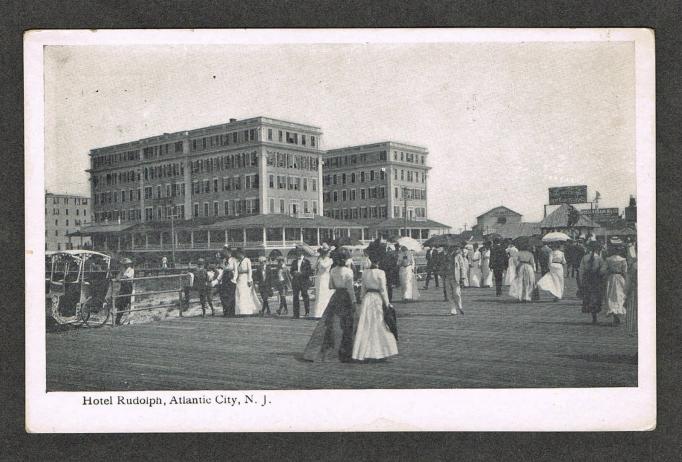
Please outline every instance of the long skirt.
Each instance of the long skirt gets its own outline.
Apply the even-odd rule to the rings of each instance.
[[[481,271],[480,267],[478,263],[474,263],[470,266],[469,273],[469,283],[470,287],[474,287],[476,288],[481,287]]]
[[[360,306],[355,337],[353,343],[352,358],[357,360],[372,359],[379,359],[384,358],[398,354],[397,341],[384,322],[383,311],[383,301],[379,293],[373,292],[367,292],[364,297]]]
[[[318,362],[345,362],[351,359],[353,347],[353,305],[350,294],[344,289],[337,289],[332,296],[325,310],[305,348],[303,355],[304,360]]]
[[[260,304],[253,285],[249,288],[247,275],[243,273],[238,276],[235,292],[235,314],[240,315],[250,315],[258,313],[260,310]]]
[[[493,283],[493,273],[490,268],[488,259],[484,259],[481,265],[481,287],[487,288],[492,287]]]
[[[464,264],[462,272],[463,273],[462,282],[464,287],[469,287],[470,283],[469,278],[469,266],[468,261],[465,257],[464,260]]]
[[[547,291],[559,299],[563,299],[564,287],[564,272],[563,265],[559,263],[552,263],[549,267],[549,272],[548,272],[538,280],[537,285],[540,289]]]
[[[449,277],[444,280],[445,293],[447,294],[448,304],[450,307],[450,314],[455,315],[463,313],[462,294],[460,283],[456,281],[454,277]]]
[[[520,301],[532,301],[533,292],[535,288],[535,273],[531,264],[524,263],[518,268],[517,273],[513,279],[512,284],[509,290],[509,295]]]
[[[321,273],[320,273],[316,279],[315,286],[315,300],[313,310],[313,318],[321,318],[335,290],[329,288],[329,283],[330,273],[326,271]]]
[[[516,276],[516,263],[515,258],[509,257],[508,262],[508,267],[505,274],[503,285],[511,286]]]
[[[623,315],[627,313],[624,306],[625,300],[625,280],[622,274],[609,274],[606,283],[606,288],[605,299],[607,306],[607,315]]]
[[[626,329],[628,333],[633,335],[637,333],[638,329],[638,315],[637,310],[638,306],[636,280],[634,281],[635,287],[628,291],[625,305],[626,313],[625,324],[626,322]]]
[[[417,286],[416,275],[414,271],[413,272],[414,266],[409,266],[405,267],[401,266],[399,272],[400,282],[403,300],[419,300],[419,292]]]
[[[585,274],[581,275],[582,279],[580,290],[582,297],[582,313],[599,313],[602,307],[603,295],[602,291],[603,287],[601,275],[596,271],[592,271]]]

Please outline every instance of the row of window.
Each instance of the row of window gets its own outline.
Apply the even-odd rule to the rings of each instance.
[[[86,219],[80,220],[82,219],[75,219],[73,223],[74,226],[81,226],[81,224],[83,224],[87,223],[87,220]],[[70,226],[70,220],[68,219],[65,220],[65,225],[63,226]],[[56,219],[55,222],[55,227],[58,227],[59,225],[59,220]]]
[[[316,137],[310,134],[309,138],[304,134],[299,134],[295,132],[290,132],[288,131],[284,132],[281,130],[277,130],[277,142],[285,142],[289,144],[294,144],[298,145],[300,140],[300,145],[304,146],[308,146],[308,138],[309,140],[309,145],[312,147],[316,147]],[[274,129],[268,129],[267,136],[268,141],[274,141]]]
[[[332,218],[344,220],[362,219],[381,218],[387,218],[387,206],[371,206],[369,207],[358,207],[338,209],[329,209],[325,210],[325,216]]]
[[[311,191],[317,191],[317,179],[311,178],[301,177],[286,175],[276,175],[276,184],[275,181],[275,175],[271,174],[269,176],[269,189],[277,189],[286,190],[306,191],[310,188]]]
[[[181,153],[183,152],[183,141],[179,141],[172,143],[167,143],[155,146],[152,146],[143,148],[143,159],[146,160],[155,159],[165,155]]]
[[[260,137],[258,129],[246,129],[228,133],[191,139],[191,150],[192,152],[205,150],[221,146],[226,146],[245,143],[252,141],[258,141]]]
[[[412,153],[411,152],[397,151],[393,150],[393,161],[401,161],[424,165],[425,163],[425,156],[423,155]]]
[[[368,172],[362,171],[358,173],[354,172],[348,173],[332,174],[324,175],[323,180],[325,186],[335,185],[339,184],[344,185],[348,183],[353,184],[357,182],[361,183],[374,181],[377,179],[380,181],[385,181],[386,177],[386,173],[383,169],[377,170],[379,171],[371,170]]]
[[[238,168],[254,167],[257,166],[257,153],[254,151],[250,153],[238,153],[194,160],[191,163],[191,174],[210,173],[215,171],[232,170]]]
[[[260,202],[258,198],[252,198],[248,199],[243,199],[227,200],[223,201],[222,210],[219,201],[214,201],[212,204],[208,202],[203,202],[203,210],[200,207],[200,203],[193,203],[193,217],[197,218],[201,216],[205,217],[214,216],[212,217],[225,216],[230,216],[251,215],[259,213],[259,204]],[[202,210],[204,215],[199,215]],[[146,219],[150,220],[153,218],[148,218]]]
[[[395,187],[394,190],[394,198],[402,200],[406,199],[411,200],[426,200],[426,189],[410,188],[405,187],[401,188]]]
[[[350,165],[362,164],[370,162],[385,161],[387,160],[387,151],[379,151],[372,153],[352,154],[341,156],[336,156],[325,158],[325,166],[332,168]]]
[[[245,190],[259,189],[259,174],[247,174],[242,176],[236,175],[232,177],[214,178],[212,180],[208,179],[201,181],[195,180],[192,184],[192,190],[194,194],[201,194],[216,193],[220,191],[237,191],[242,189],[242,185]]]
[[[319,166],[319,159],[313,156],[279,152],[275,151],[267,151],[267,165],[282,168],[308,170],[317,171]]]
[[[355,189],[326,192],[323,193],[323,200],[325,203],[336,202],[354,201],[358,200],[362,201],[370,199],[382,199],[386,198],[386,188],[383,186],[380,187],[360,188],[358,194]]]
[[[55,215],[60,215],[61,210],[58,208],[53,208],[52,210],[52,214]],[[75,209],[75,213],[77,217],[81,215],[81,210],[79,209]],[[82,216],[87,216],[87,212],[85,208],[82,211]],[[69,215],[69,208],[65,209],[65,215]],[[47,216],[48,212],[48,208],[45,208],[45,215]]]
[[[269,203],[269,212],[275,214],[287,214],[296,215],[301,212],[307,214],[311,213],[317,215],[318,213],[318,201],[314,200],[310,201],[304,200],[302,202],[297,200],[289,200],[288,202],[284,199],[270,198]]]
[[[58,205],[60,204],[69,205],[72,201],[73,205],[88,205],[88,198],[82,197],[63,197],[53,196],[52,201],[53,205]],[[46,203],[47,201],[47,195],[46,197]]]
[[[112,166],[118,163],[124,162],[135,161],[140,161],[140,155],[139,150],[136,149],[112,154],[93,156],[93,168],[98,168],[108,166]]]
[[[414,208],[407,208],[408,219],[421,218],[426,218],[426,208],[422,207],[416,207]],[[393,217],[396,218],[405,218],[406,211],[405,207],[394,206]]]
[[[426,171],[415,171],[393,168],[394,181],[400,179],[401,181],[416,182],[426,183]]]

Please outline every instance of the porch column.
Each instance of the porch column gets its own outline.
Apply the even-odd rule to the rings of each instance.
[[[246,246],[246,241],[247,243],[246,236],[246,227],[242,228],[243,246],[242,245],[243,250]]]
[[[207,249],[208,249],[212,248],[210,246],[211,243],[210,241],[211,233],[210,235],[210,230],[211,229],[207,230]]]
[[[303,243],[304,243],[303,234],[303,229],[301,226],[300,231],[300,242]]]
[[[282,247],[286,246],[285,245],[285,227],[282,227]]]
[[[190,230],[190,248],[194,249],[194,230]]]
[[[318,246],[321,245],[320,238],[320,229],[318,226],[316,229],[317,244]]]
[[[117,251],[119,251],[120,253],[121,247],[121,239],[120,232],[117,236]],[[69,241],[70,243],[70,239],[69,237]]]
[[[134,250],[135,248],[135,233],[132,233],[131,236],[131,250]]]
[[[163,233],[161,230],[159,238],[159,247],[162,251],[163,249]]]
[[[262,231],[262,235],[263,247],[267,247],[267,241],[266,228],[267,227],[263,226]]]
[[[365,239],[364,231],[364,227],[362,228],[361,229],[361,241],[364,241]]]
[[[228,232],[227,227],[224,231],[224,244],[228,245]]]
[[[145,249],[149,248],[148,247],[148,234],[149,233],[145,232]]]

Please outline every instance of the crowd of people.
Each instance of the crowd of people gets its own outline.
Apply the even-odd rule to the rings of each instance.
[[[403,246],[377,239],[364,251],[370,262],[361,272],[355,271],[350,251],[346,247],[335,248],[323,243],[314,265],[298,250],[290,264],[276,249],[268,257],[260,256],[254,266],[242,249],[226,247],[210,264],[201,258],[189,273],[180,315],[189,308],[191,292],[198,293],[202,316],[206,316],[208,308],[215,316],[214,295],[219,296],[223,316],[272,315],[269,299],[275,295],[278,303],[276,315],[288,315],[287,295],[291,289],[293,319],[303,317],[320,319],[305,349],[304,358],[313,361],[381,360],[397,354],[397,327],[393,305],[394,289],[400,290],[400,302],[407,303],[418,300],[417,269],[414,253]],[[565,297],[565,277],[576,278],[578,289],[576,296],[582,299],[582,311],[591,315],[594,324],[604,305],[616,325],[624,315],[628,333],[635,333],[637,324],[637,289],[635,245],[610,246],[606,252],[598,241],[558,242],[534,246],[528,241],[495,240],[482,244],[459,244],[428,249],[426,253],[426,277],[422,290],[428,290],[432,278],[437,289],[442,286],[443,300],[448,303],[450,315],[464,315],[462,290],[468,288],[494,288],[498,297],[507,286],[509,295],[521,303],[540,300],[540,291],[550,294],[556,302]],[[121,278],[121,292],[132,293],[126,280],[133,277],[132,262],[126,258]],[[313,286],[315,296],[312,304],[308,293]]]

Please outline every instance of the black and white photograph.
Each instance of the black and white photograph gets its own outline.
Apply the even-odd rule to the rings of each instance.
[[[267,30],[34,31],[26,35],[27,429],[34,432],[191,431],[647,430],[656,426],[654,36],[646,29],[361,29]]]

